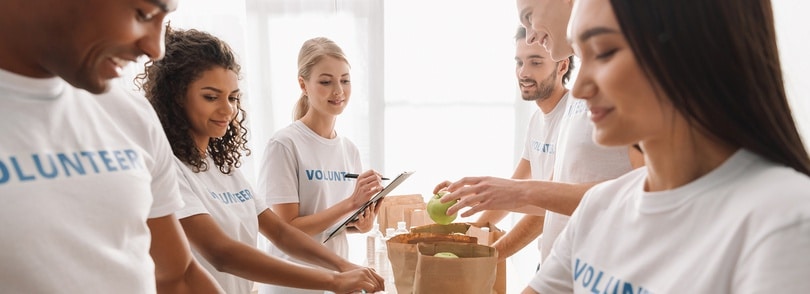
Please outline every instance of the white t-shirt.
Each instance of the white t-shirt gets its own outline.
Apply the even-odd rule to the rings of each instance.
[[[810,288],[810,178],[791,169],[774,163],[745,150],[739,150],[719,167],[704,176],[676,189],[657,192],[643,192],[648,169],[641,168],[615,180],[598,185],[588,192],[541,269],[544,274],[531,282],[531,288],[542,293],[804,293]]]
[[[223,174],[210,158],[207,159],[208,170],[196,173],[187,165],[178,159],[175,160],[183,177],[180,182],[180,191],[186,206],[177,212],[178,219],[200,214],[209,214],[226,234],[232,239],[256,247],[259,228],[257,215],[265,211],[267,206],[263,198],[254,191],[239,169],[233,170],[231,174]],[[231,274],[219,271],[214,267],[197,251],[193,250],[193,254],[203,267],[208,270],[227,293],[251,293],[253,282]]]
[[[569,95],[567,92],[552,110],[548,114],[544,114],[539,108],[531,116],[524,143],[522,158],[530,162],[531,168],[531,179],[550,181],[552,177],[556,153],[560,122],[564,116],[566,109],[566,105],[569,99]]]
[[[569,100],[570,92],[567,92],[549,113],[545,115],[539,108],[535,111],[530,119],[524,143],[522,158],[530,162],[531,170],[531,178],[536,180],[551,181],[558,147],[558,143],[559,128],[566,111],[566,106]],[[543,235],[537,238],[538,251],[542,248]]]
[[[95,95],[75,88],[58,78],[34,79],[0,70],[0,195],[0,222],[3,226],[0,242],[0,287],[3,293],[155,293],[154,263],[149,253],[151,242],[147,219],[169,215],[184,205],[177,194],[177,175],[170,147],[156,115],[146,99],[115,87],[105,94]]]
[[[564,118],[561,123],[561,128],[557,143],[558,151],[554,167],[554,182],[573,183],[582,183],[599,182],[616,178],[632,170],[627,147],[607,147],[598,145],[593,139],[593,126],[587,114],[588,110],[586,101],[581,99],[569,99]],[[544,220],[543,237],[541,241],[541,260],[546,260],[556,239],[568,222],[569,216],[547,210]]]
[[[355,185],[355,179],[344,178],[344,173],[358,173],[363,171],[358,148],[349,139],[339,136],[333,139],[326,139],[316,134],[300,121],[296,121],[287,127],[278,131],[268,142],[259,174],[259,193],[265,196],[268,206],[283,203],[298,203],[300,215],[307,216],[333,206],[353,193]],[[345,230],[324,245],[343,258],[348,258],[348,244]],[[294,289],[262,284],[259,293],[323,293],[320,291]],[[308,263],[290,257],[270,243],[267,251],[274,256],[304,264]],[[312,237],[321,244],[331,231],[341,223],[342,218],[324,231]]]

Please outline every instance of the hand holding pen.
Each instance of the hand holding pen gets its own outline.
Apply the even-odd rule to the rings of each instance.
[[[383,188],[381,181],[382,177],[379,173],[372,169],[355,176],[349,173],[343,176],[347,178],[355,177],[356,181],[354,190],[351,196],[350,195],[352,205],[350,206],[351,211],[356,210],[367,202],[376,194],[380,192]]]
[[[358,178],[359,174],[351,173],[347,173],[343,176],[346,178],[350,178],[354,179]],[[389,178],[385,177],[381,177],[381,180],[390,180]]]

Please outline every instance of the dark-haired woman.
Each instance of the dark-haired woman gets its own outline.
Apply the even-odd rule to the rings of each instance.
[[[646,166],[589,190],[526,293],[805,293],[810,287],[810,158],[794,124],[783,85],[770,0],[685,0],[681,1],[575,0],[568,36],[582,62],[572,94],[587,101],[594,126],[594,139],[602,145],[625,146],[638,143],[644,152]]]

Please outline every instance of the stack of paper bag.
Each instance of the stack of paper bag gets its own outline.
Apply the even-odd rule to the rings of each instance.
[[[383,198],[380,208],[378,212],[377,219],[381,231],[385,232],[386,228],[397,228],[397,222],[402,221],[406,221],[406,228],[425,224],[426,218],[426,211],[425,213],[426,204],[421,194],[410,194],[406,195],[387,196]]]

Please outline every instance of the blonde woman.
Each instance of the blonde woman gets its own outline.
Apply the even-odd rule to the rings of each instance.
[[[298,56],[299,75],[298,80],[302,93],[296,106],[293,123],[275,134],[268,142],[262,162],[259,179],[259,191],[273,210],[283,219],[321,243],[325,241],[330,231],[340,224],[342,220],[365,203],[376,193],[382,189],[380,174],[373,170],[363,170],[358,149],[348,138],[339,136],[335,128],[336,119],[344,110],[350,101],[351,93],[350,65],[341,48],[331,40],[321,37],[305,41]],[[377,208],[372,206],[345,230],[324,244],[340,256],[348,257],[347,233],[362,233],[371,230]],[[259,293],[320,293],[315,291],[306,291],[262,284]],[[299,263],[309,264],[283,253],[275,245],[269,245],[268,253]],[[360,173],[356,179],[344,177],[348,173]]]

